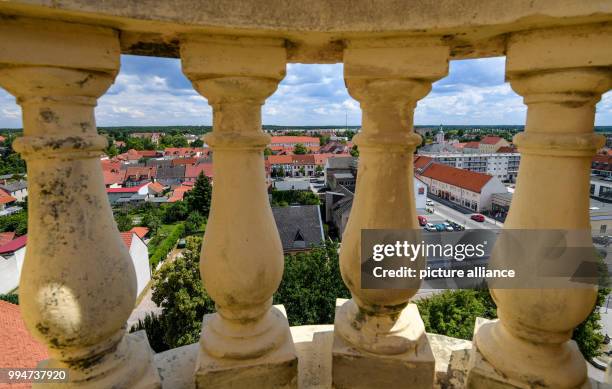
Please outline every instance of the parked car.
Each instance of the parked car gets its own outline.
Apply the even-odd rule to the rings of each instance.
[[[455,231],[461,231],[465,230],[465,227],[455,222],[449,221],[451,220],[447,220],[447,223],[451,225]]]
[[[454,228],[448,223],[441,223],[444,225],[445,229],[445,230],[450,232],[454,231]]]
[[[485,217],[481,214],[473,214],[471,217],[472,220],[479,222],[483,222],[485,221]]]
[[[432,223],[427,223],[424,228],[427,231],[432,232],[437,231],[436,225],[435,227]]]
[[[440,223],[435,225],[436,231],[442,232],[446,230],[446,228],[444,224],[442,223]]]
[[[418,221],[420,226],[426,226],[428,224],[426,216],[418,215]]]
[[[426,205],[429,206],[434,206],[434,202],[432,200],[428,199],[426,201]]]

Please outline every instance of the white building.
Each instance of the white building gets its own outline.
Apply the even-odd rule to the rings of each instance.
[[[430,193],[441,198],[445,199],[472,210],[478,212],[491,209],[492,199],[492,195],[496,193],[505,193],[507,190],[500,180],[494,176],[451,167],[443,164],[431,163],[422,169],[417,169],[417,175],[428,187]]]
[[[142,239],[133,231],[126,232],[122,232],[121,235],[122,239],[128,248],[134,267],[136,273],[137,283],[137,295],[140,295],[151,279],[151,272],[149,263],[148,248]]]
[[[520,162],[520,154],[515,152],[501,153],[447,153],[419,152],[419,156],[426,156],[438,163],[474,172],[485,173],[496,177],[501,181],[515,182]]]
[[[14,239],[0,247],[0,294],[6,294],[12,291],[18,287],[21,272],[23,265],[26,249],[27,236],[26,235]]]

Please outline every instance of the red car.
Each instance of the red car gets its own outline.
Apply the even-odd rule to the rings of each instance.
[[[471,217],[472,220],[479,222],[483,222],[485,221],[485,217],[483,215],[479,214],[473,214]]]
[[[425,216],[423,216],[419,215],[418,217],[418,221],[420,226],[425,226],[427,224],[427,220]]]

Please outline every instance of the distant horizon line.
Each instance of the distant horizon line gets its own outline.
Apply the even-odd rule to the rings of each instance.
[[[319,128],[324,128],[328,129],[332,128],[336,129],[349,128],[360,128],[362,125],[337,125],[331,124],[309,125],[288,125],[266,124],[262,124],[262,127],[289,129],[293,128],[298,129],[310,128],[314,129]],[[415,124],[414,127],[498,127],[520,127],[524,128],[526,124]],[[212,125],[197,125],[127,125],[105,126],[97,126],[98,129],[144,128],[183,128],[187,127],[212,128]],[[24,127],[0,127],[0,131],[22,131]],[[612,127],[612,124],[608,125],[595,125],[594,128],[608,127]]]

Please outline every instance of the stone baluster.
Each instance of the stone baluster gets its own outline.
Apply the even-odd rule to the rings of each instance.
[[[97,134],[94,113],[96,102],[112,83],[118,70],[120,49],[116,32],[110,29],[32,20],[3,20],[0,30],[0,84],[16,97],[23,110],[24,136],[14,141],[14,147],[27,160],[28,184],[28,242],[19,288],[21,312],[28,329],[36,339],[47,345],[51,359],[41,362],[40,367],[68,369],[69,382],[58,387],[100,388],[161,388],[158,372],[154,367],[152,354],[144,332],[126,335],[126,321],[134,307],[136,296],[136,278],[132,261],[116,227],[106,193],[99,159],[107,143],[105,138]],[[41,384],[46,388],[55,384]]]
[[[215,177],[210,215],[203,243],[200,269],[205,288],[216,304],[217,313],[204,317],[200,344],[201,348],[196,366],[196,384],[198,388],[221,387],[280,387],[290,383],[297,378],[297,360],[287,320],[282,311],[272,305],[272,296],[281,281],[284,265],[282,246],[268,200],[263,151],[270,139],[261,129],[261,107],[267,97],[275,91],[279,82],[285,76],[286,56],[283,40],[218,37],[198,37],[188,36],[181,43],[181,56],[184,72],[191,80],[196,90],[206,97],[213,108],[213,132],[205,138],[214,153]]]
[[[516,92],[523,96],[528,109],[525,132],[518,134],[514,140],[521,154],[521,163],[513,200],[503,229],[528,230],[569,230],[581,232],[583,248],[591,244],[589,213],[589,188],[591,158],[604,143],[603,136],[593,134],[595,104],[612,84],[612,28],[589,26],[519,33],[510,36],[507,48],[507,78]],[[472,351],[468,384],[469,388],[521,388],[525,387],[576,388],[588,385],[586,363],[575,342],[570,340],[573,331],[590,313],[596,298],[596,287],[570,288],[570,279],[565,283],[552,289],[490,289],[496,303],[499,320],[481,325],[475,333],[475,347]]]
[[[349,41],[344,52],[345,80],[349,93],[360,102],[363,114],[361,132],[354,138],[360,152],[356,191],[349,220],[343,236],[340,258],[341,274],[353,297],[337,309],[335,320],[335,337],[333,351],[333,380],[336,388],[404,387],[432,388],[434,376],[434,358],[425,335],[424,326],[415,304],[407,304],[419,288],[420,282],[415,280],[404,289],[364,289],[361,284],[361,229],[418,229],[414,189],[413,154],[422,137],[413,132],[413,112],[417,102],[429,92],[432,82],[447,74],[449,50],[437,38],[416,41],[404,40]]]

